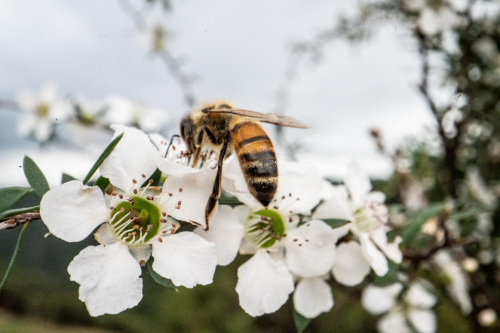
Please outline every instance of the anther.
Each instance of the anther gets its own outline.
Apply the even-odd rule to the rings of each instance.
[[[162,238],[160,237],[159,236],[158,240],[160,243],[163,242]]]
[[[139,230],[139,226],[138,225],[134,225],[133,229],[137,230],[138,228]]]
[[[160,219],[161,224],[162,223],[166,223],[168,221],[165,219]]]
[[[289,193],[289,197],[292,197],[292,193]]]
[[[178,206],[180,206],[182,202],[180,201],[178,201]]]
[[[137,189],[134,189],[133,192],[135,194],[139,193],[138,192]]]
[[[153,183],[153,180],[151,178],[148,183],[151,184]]]
[[[310,223],[309,223],[305,226],[309,227],[310,225]]]
[[[173,194],[172,193],[168,193],[168,194],[171,198]]]
[[[118,194],[114,192],[110,195],[115,196]]]
[[[123,195],[119,195],[119,198],[122,199],[124,198]]]
[[[299,240],[297,239],[292,240],[295,242],[296,242]]]
[[[282,200],[284,200],[286,197],[287,196],[282,196]]]
[[[277,206],[273,206],[274,209],[278,210],[280,208]]]
[[[182,192],[184,190],[181,188],[179,188],[179,192]]]
[[[146,175],[145,174],[141,174],[142,178],[146,178]]]
[[[163,211],[162,214],[165,218],[167,215],[167,213]]]
[[[293,218],[291,217],[289,217],[289,223],[293,222]]]
[[[120,209],[120,213],[121,211],[123,213],[124,211],[124,207],[121,207]]]
[[[114,210],[114,206],[113,208],[111,205],[110,210]]]
[[[309,240],[307,239],[304,241],[309,242]]]
[[[303,244],[298,244],[299,247],[303,246],[301,245]]]
[[[137,180],[133,179],[133,183],[136,184],[137,184]]]
[[[176,206],[175,209],[180,209],[181,207],[180,206]]]

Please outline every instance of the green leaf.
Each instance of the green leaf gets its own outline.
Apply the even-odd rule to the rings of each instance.
[[[345,225],[350,222],[349,220],[335,219],[324,219],[323,221],[333,228],[337,228],[342,226]]]
[[[94,185],[97,186],[104,192],[106,188],[110,183],[109,179],[104,177],[100,176],[96,181]]]
[[[178,287],[174,285],[171,280],[163,277],[153,270],[152,263],[153,265],[153,258],[152,258],[147,262],[147,266],[150,274],[154,281],[159,284],[165,287],[178,291]]]
[[[9,187],[11,188],[6,188],[0,189],[0,213],[12,207],[23,198],[29,194],[33,191],[31,188],[13,187]]]
[[[77,180],[76,178],[72,176],[65,173],[62,174],[61,184],[62,184],[66,183],[70,181]]]
[[[29,212],[34,212],[32,211],[40,210],[40,206],[33,206],[31,207],[26,207],[22,208],[14,209],[7,210],[0,213],[0,218],[8,217]]]
[[[224,191],[222,191],[221,195],[218,201],[219,205],[225,205],[236,206],[244,204],[242,203],[234,196]]]
[[[302,333],[305,330],[312,320],[303,316],[296,311],[295,312],[295,308],[293,311],[293,316],[295,325],[298,333]]]
[[[19,235],[14,252],[6,272],[0,284],[0,293],[3,288],[10,274],[15,263],[21,247],[23,239],[24,234],[30,222],[26,222],[23,226],[23,227]]]
[[[86,176],[83,181],[83,184],[87,184],[87,183],[101,165],[104,161],[111,153],[113,150],[123,137],[124,133],[122,133],[119,135],[114,139],[110,143],[99,157],[90,170]]]
[[[446,204],[440,203],[432,205],[415,216],[415,217],[410,223],[403,231],[402,235],[403,241],[403,245],[407,245],[413,241],[416,237],[420,231],[423,225],[431,218],[439,215],[443,210]]]
[[[157,168],[153,174],[152,174],[150,178],[143,183],[141,187],[145,187],[148,183],[150,180],[154,180],[153,181],[151,185],[152,186],[158,186],[162,175],[161,171]]]
[[[34,161],[29,157],[25,155],[23,162],[24,173],[28,182],[38,196],[42,198],[44,194],[50,190],[49,185],[44,175],[40,169]]]

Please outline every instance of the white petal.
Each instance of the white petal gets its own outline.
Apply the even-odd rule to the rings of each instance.
[[[362,251],[366,259],[374,271],[378,276],[384,276],[388,271],[388,263],[386,258],[382,252],[373,244],[368,234],[361,234],[359,237],[361,245]]]
[[[105,115],[102,120],[106,124],[119,124],[130,125],[134,122],[133,115],[133,106],[132,102],[126,99],[119,96],[108,96],[106,99],[107,111]]]
[[[22,109],[29,112],[34,112],[36,108],[39,103],[38,97],[33,93],[29,91],[22,91],[17,95],[16,100],[21,109]]]
[[[150,245],[145,245],[147,246],[136,247],[132,247],[129,249],[130,253],[138,263],[142,266],[144,266],[147,262],[151,256],[152,253],[152,249]]]
[[[50,105],[57,97],[57,86],[52,82],[47,82],[41,87],[40,94],[40,101],[46,104]]]
[[[355,220],[350,209],[347,198],[336,197],[331,200],[326,201],[319,205],[314,212],[313,217],[315,219],[338,219],[351,221]]]
[[[400,312],[392,311],[380,319],[377,326],[377,330],[381,333],[412,333],[412,331],[408,325],[406,320]]]
[[[287,265],[291,272],[301,277],[313,277],[325,274],[331,269],[335,261],[335,248],[336,236],[330,226],[323,222],[318,220],[314,220],[308,222],[300,227],[289,232],[287,238],[288,240],[285,246],[286,252],[285,260]]]
[[[238,294],[241,307],[250,315],[254,317],[268,313],[272,313],[276,311],[287,301],[289,294],[293,292],[294,288],[293,278],[283,262],[275,262],[268,254],[263,251],[259,251],[238,269],[238,282],[236,288]]]
[[[406,299],[408,303],[415,307],[422,308],[426,308],[426,309],[434,307],[436,303],[436,297],[425,288],[419,283],[415,281],[410,287],[406,295]]]
[[[34,114],[26,114],[20,116],[17,125],[17,133],[21,136],[28,136],[35,130],[37,125],[38,119]]]
[[[306,213],[313,209],[323,198],[323,193],[321,190],[324,185],[324,180],[315,166],[310,163],[289,162],[281,160],[279,167],[279,178],[278,189],[276,198],[286,195],[292,194],[293,198],[300,198],[300,200],[296,201],[291,209],[295,213]]]
[[[225,266],[232,262],[237,255],[244,233],[243,226],[240,222],[236,213],[230,206],[223,205],[219,207],[218,211],[210,220],[210,227],[209,231],[205,231],[201,228],[195,229],[194,233],[200,236],[210,242],[214,243],[217,247],[217,257],[218,265]]]
[[[371,238],[380,249],[384,252],[386,256],[394,262],[398,264],[402,262],[402,253],[398,245],[402,242],[402,238],[398,236],[395,239],[393,243],[387,243],[387,236],[384,228],[378,228],[370,233]]]
[[[142,288],[141,269],[139,265],[136,261],[130,254],[127,246],[119,242],[106,246],[90,246],[82,250],[73,260],[67,268],[72,280],[80,284],[79,293],[80,300],[84,301],[91,316],[99,316],[105,314],[116,314],[121,312],[138,304],[142,298]]]
[[[352,162],[349,166],[348,172],[344,180],[344,182],[347,187],[351,197],[353,204],[356,209],[363,206],[368,194],[372,187],[367,173],[359,167],[358,163]]]
[[[252,255],[256,253],[256,249],[250,242],[245,239],[243,239],[240,246],[239,253],[239,254],[244,255]]]
[[[34,133],[33,132],[35,139],[39,142],[43,142],[47,141],[50,137],[52,133],[52,123],[51,123],[46,119],[38,119],[38,121],[35,128]]]
[[[183,232],[163,238],[163,242],[156,241],[152,243],[153,249],[152,254],[154,258],[153,269],[162,276],[171,280],[177,286],[182,286],[191,288],[198,284],[205,285],[212,283],[215,270],[217,263],[217,251],[215,245],[190,232]]]
[[[293,297],[295,310],[304,317],[309,318],[315,318],[321,313],[330,311],[334,304],[332,292],[330,287],[322,278],[310,278],[308,279],[303,279],[298,283],[295,291]]]
[[[191,222],[193,221],[205,228],[206,227],[205,212],[205,208],[208,200],[212,192],[213,185],[215,180],[215,170],[208,168],[202,168],[199,173],[187,174],[181,177],[173,176],[169,176],[166,180],[163,186],[163,193],[173,193],[172,199],[174,203],[181,201],[180,209],[173,210],[170,214],[175,218],[182,221]]]
[[[160,171],[164,174],[168,176],[182,176],[186,174],[192,174],[200,172],[200,170],[184,165],[170,161],[164,158],[159,154],[157,155],[156,162],[157,166]]]
[[[388,311],[395,306],[397,297],[402,289],[401,284],[393,284],[388,286],[383,287],[379,287],[372,285],[367,286],[363,291],[361,300],[363,308],[369,312],[374,315],[379,315],[383,313]]]
[[[436,316],[434,311],[427,310],[411,309],[408,315],[409,319],[412,324],[416,329],[418,333],[432,333],[436,332],[437,328],[437,323]]]
[[[370,266],[366,260],[358,243],[353,241],[340,244],[336,250],[336,254],[337,258],[332,270],[333,275],[336,281],[347,286],[354,286],[362,282],[369,273],[370,271]]]
[[[137,129],[119,125],[112,125],[111,128],[115,130],[115,137],[122,133],[125,133],[121,140],[111,153],[105,160],[100,168],[102,176],[108,178],[113,185],[127,192],[134,186],[133,179],[137,181],[139,186],[147,179],[151,176],[156,169],[156,157],[159,153],[149,139],[147,135]],[[143,173],[147,178],[142,177]]]
[[[95,232],[94,237],[99,244],[104,245],[109,245],[113,244],[117,242],[117,239],[115,235],[111,229],[109,224],[107,223],[103,223],[99,229]]]
[[[81,181],[74,180],[63,184],[52,189],[44,195],[41,201],[41,205],[40,211],[42,219],[47,226],[50,232],[57,237],[69,242],[76,242],[84,239],[100,224],[106,221],[109,216],[109,210],[105,204],[104,195],[98,187],[94,187],[84,186]]]

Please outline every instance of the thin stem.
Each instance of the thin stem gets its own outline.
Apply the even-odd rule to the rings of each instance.
[[[6,272],[0,285],[0,294],[1,292],[3,287],[7,280],[14,265],[21,247],[22,242],[24,234],[30,222],[26,222],[28,223],[25,223],[19,235],[14,252]]]
[[[192,79],[181,69],[181,65],[177,59],[171,54],[169,50],[164,47],[162,49],[155,51],[155,55],[161,60],[174,79],[178,84],[184,96],[185,103],[190,107],[191,107],[195,104],[196,100],[192,83]],[[149,27],[145,18],[128,0],[120,0],[119,2],[124,12],[130,17],[134,24],[136,29],[140,32],[148,31]]]

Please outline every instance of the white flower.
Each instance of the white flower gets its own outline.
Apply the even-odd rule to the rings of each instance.
[[[17,129],[19,135],[24,136],[33,135],[36,140],[40,142],[45,142],[52,136],[54,123],[66,120],[71,114],[72,108],[68,101],[61,99],[57,96],[57,89],[55,85],[50,83],[46,83],[42,87],[38,95],[28,91],[23,91],[18,94],[17,99],[18,106],[25,112],[20,118]]]
[[[257,316],[277,311],[286,301],[295,288],[292,274],[304,278],[314,278],[328,273],[335,260],[335,243],[337,238],[332,228],[322,221],[312,220],[300,224],[301,219],[298,214],[310,215],[310,210],[318,203],[322,194],[318,189],[322,183],[322,179],[310,169],[296,164],[281,164],[278,192],[268,208],[264,208],[249,193],[242,179],[227,179],[232,194],[246,204],[237,207],[221,206],[216,214],[212,217],[210,230],[206,232],[198,228],[195,233],[216,244],[218,253],[218,265],[226,265],[233,261],[239,251],[243,254],[255,254],[238,269],[238,283],[236,288],[242,308],[250,315]],[[308,308],[308,304],[300,304],[307,299],[298,295],[295,306],[301,309]],[[325,310],[329,302],[309,313]]]
[[[402,285],[398,283],[383,287],[378,287],[371,284],[363,290],[362,299],[362,306],[369,312],[374,315],[379,315],[384,314],[380,319],[377,326],[378,331],[382,333],[409,333],[413,332],[408,322],[414,327],[417,333],[432,333],[436,332],[436,316],[432,309],[436,303],[435,296],[424,287],[422,283],[415,282],[410,285],[408,290],[403,291]],[[399,295],[403,292],[402,296]]]
[[[167,124],[169,117],[165,110],[147,107],[143,105],[134,103],[128,99],[118,96],[109,96],[107,99],[107,111],[103,118],[103,123],[108,124],[114,124],[116,123],[126,125],[133,125],[138,127],[145,132],[157,132],[163,128]]]
[[[106,108],[105,104],[100,101],[90,100],[80,95],[74,96],[75,109],[77,116],[78,120],[84,125],[90,125],[98,121],[100,117],[104,115]]]
[[[115,136],[123,132],[123,138],[102,165],[100,171],[116,188],[104,195],[98,187],[85,186],[79,181],[71,181],[50,190],[43,198],[41,204],[41,217],[53,235],[69,242],[82,241],[98,226],[102,225],[94,236],[101,245],[88,247],[80,252],[69,265],[68,270],[72,280],[80,284],[80,299],[85,302],[90,315],[114,314],[137,305],[142,297],[141,265],[145,264],[151,255],[155,258],[153,268],[160,275],[171,280],[176,285],[191,288],[198,284],[206,285],[212,282],[217,260],[215,245],[190,232],[175,233],[180,225],[172,218],[195,222],[204,214],[204,205],[196,201],[199,196],[199,188],[191,183],[193,173],[187,168],[183,176],[169,176],[162,190],[149,188],[150,183],[143,189],[140,185],[156,171],[159,154],[146,135],[139,130],[122,126],[112,126],[116,131]]]
[[[293,297],[295,310],[304,317],[309,318],[314,318],[322,313],[330,311],[334,304],[332,292],[330,287],[324,279],[320,277],[316,277],[312,278],[308,278],[300,279],[295,289]]]
[[[468,292],[469,288],[469,281],[461,266],[453,257],[450,251],[442,249],[433,257],[433,261],[442,269],[443,274],[445,274],[448,284],[447,288],[452,297],[459,305],[463,313],[467,315],[472,311],[472,303]]]
[[[498,201],[496,197],[492,191],[488,188],[480,174],[479,170],[475,167],[469,167],[466,172],[466,184],[473,197],[481,203],[487,208],[493,210],[497,205]]]
[[[350,231],[356,236],[358,241],[353,241],[339,245],[337,249],[337,255],[338,259],[332,270],[333,275],[338,282],[350,286],[358,285],[370,273],[370,266],[378,276],[384,276],[388,271],[388,262],[386,257],[397,263],[402,263],[402,254],[399,248],[401,238],[397,237],[393,243],[388,243],[386,232],[388,228],[387,223],[387,207],[383,204],[385,197],[381,192],[371,192],[371,186],[369,178],[356,163],[351,163],[347,177],[344,181],[347,188],[338,185],[336,195],[330,200],[324,202],[317,208],[313,215],[313,219],[339,219],[353,221],[335,230],[340,238]]]

